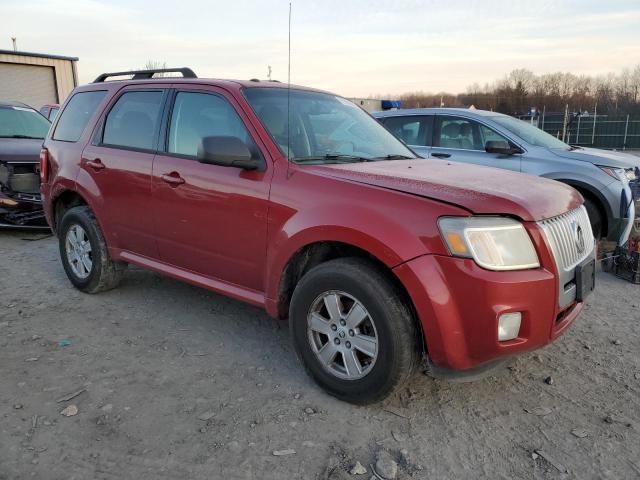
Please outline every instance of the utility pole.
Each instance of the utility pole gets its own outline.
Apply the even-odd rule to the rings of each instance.
[[[11,37],[12,42],[13,46],[13,50],[17,52],[17,37]]]

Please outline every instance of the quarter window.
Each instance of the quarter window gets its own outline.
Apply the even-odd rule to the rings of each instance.
[[[124,147],[134,149],[151,150],[155,148],[155,139],[160,116],[164,92],[157,89],[157,91],[132,91],[124,93],[117,101],[107,116],[104,129],[103,140],[104,145]]]
[[[75,142],[79,140],[89,120],[107,93],[106,91],[90,91],[76,93],[69,101],[62,113],[53,136],[53,140],[59,140],[71,142]]]
[[[195,157],[202,138],[210,136],[230,136],[237,137],[249,145],[249,135],[246,128],[233,107],[223,98],[218,95],[194,92],[178,92],[172,113],[169,132],[168,151],[170,153]]]

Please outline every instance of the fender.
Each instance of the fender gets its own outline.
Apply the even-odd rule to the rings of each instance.
[[[53,185],[47,185],[43,184],[41,187],[41,191],[43,196],[43,207],[46,219],[53,232],[55,233],[57,228],[55,214],[55,210],[54,206],[57,201],[64,193],[69,192],[76,193],[75,181],[64,177],[58,177]]]
[[[545,178],[549,178],[571,186],[577,189],[581,189],[590,193],[599,201],[605,210],[609,225],[615,216],[609,202],[603,194],[600,189],[583,179],[569,178],[566,174],[560,174],[544,175]],[[604,189],[607,186],[603,186]]]
[[[430,253],[448,254],[438,232],[436,219],[429,218],[428,209],[419,209],[425,213],[422,226],[416,226],[416,222],[408,222],[406,217],[391,218],[372,209],[354,205],[347,207],[343,204],[318,205],[306,210],[297,212],[289,218],[275,231],[270,235],[270,251],[275,253],[268,257],[265,282],[267,303],[277,302],[281,277],[289,260],[303,248],[311,244],[321,242],[339,242],[360,248],[372,255],[391,269],[411,259]],[[438,204],[440,215],[463,215],[467,213],[456,207]],[[414,198],[418,202],[430,202],[429,200]],[[417,234],[416,228],[422,229],[422,234]],[[416,211],[409,210],[409,217]]]
[[[103,198],[100,194],[98,186],[92,178],[85,170],[79,167],[75,182],[62,176],[58,178],[56,183],[52,188],[51,202],[49,202],[52,216],[52,225],[55,220],[55,213],[53,210],[53,206],[59,197],[69,190],[81,197],[93,212],[102,232],[108,231],[103,221],[104,215],[102,215],[105,203]],[[105,241],[112,255],[113,255],[112,249],[116,245],[111,245],[109,239],[105,234]]]

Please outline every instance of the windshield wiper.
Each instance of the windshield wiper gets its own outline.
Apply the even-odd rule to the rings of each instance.
[[[346,154],[329,153],[327,154],[318,156],[298,157],[293,159],[297,163],[301,163],[319,161],[328,160],[332,161],[345,162],[366,162],[373,161],[373,159],[359,156]]]
[[[37,137],[25,135],[15,134],[17,135],[0,135],[0,138],[9,138],[28,139],[44,139],[44,137]]]
[[[390,154],[385,156],[379,157],[375,157],[376,160],[393,160],[410,159],[414,159],[417,157],[412,157],[400,154]]]

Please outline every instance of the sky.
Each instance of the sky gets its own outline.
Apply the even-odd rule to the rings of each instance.
[[[538,74],[560,71],[593,75],[617,72],[640,63],[640,0],[510,0],[392,0],[388,1],[334,0],[292,0],[291,57],[291,82],[332,91],[348,97],[392,96],[407,92],[462,92],[473,83],[484,84],[500,78],[515,68],[526,68]],[[266,78],[269,64],[274,79],[287,81],[288,23],[289,1],[211,0],[0,0],[0,49],[12,49],[11,36],[17,36],[18,50],[79,57],[78,70],[80,83],[88,83],[101,72],[141,68],[150,60],[173,66],[189,66],[201,77],[228,78]]]

